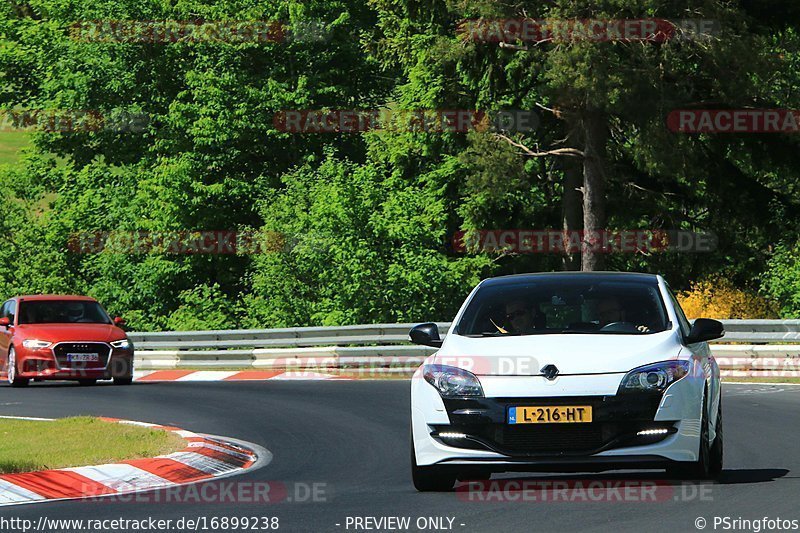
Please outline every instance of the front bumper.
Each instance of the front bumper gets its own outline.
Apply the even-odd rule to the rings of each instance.
[[[487,450],[514,457],[580,456],[593,455],[609,449],[614,449],[626,446],[647,445],[661,441],[678,431],[673,422],[653,422],[661,399],[659,395],[647,395],[642,397],[616,396],[542,398],[484,398],[472,400],[444,400],[445,409],[450,420],[449,424],[431,425],[431,437],[448,446],[465,449]],[[574,405],[591,406],[594,420],[589,423],[539,424],[507,424],[507,413],[509,408],[522,405],[548,406],[561,405]],[[639,435],[640,431],[662,429],[665,433]]]
[[[509,387],[492,387],[496,395],[501,389],[514,391],[517,395],[492,396],[478,399],[443,400],[435,389],[422,379],[412,379],[412,429],[417,465],[438,464],[491,465],[500,470],[531,469],[548,465],[569,470],[571,466],[617,468],[618,464],[647,466],[674,461],[696,461],[698,456],[702,402],[702,381],[687,379],[676,382],[662,395],[616,395],[616,389],[622,378],[621,374],[610,380],[608,375],[597,378],[605,385],[593,386],[591,376],[563,376],[559,387],[545,391],[532,385],[542,377],[506,377]],[[507,424],[507,409],[513,406],[544,406],[549,405],[592,405],[593,422],[581,424]],[[664,434],[640,435],[640,430],[665,429]],[[583,388],[580,382],[588,382],[592,395],[576,394]],[[527,389],[548,395],[518,395]]]
[[[51,348],[39,349],[28,349],[21,346],[15,348],[19,377],[28,379],[47,380],[106,379],[111,379],[115,377],[122,377],[133,376],[133,349],[127,349],[111,348],[106,364],[102,366],[97,366],[90,363],[68,365],[60,364]]]

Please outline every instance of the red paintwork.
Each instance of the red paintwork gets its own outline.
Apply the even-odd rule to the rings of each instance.
[[[23,347],[23,341],[30,339],[48,341],[54,344],[60,342],[96,342],[109,343],[127,338],[125,331],[113,324],[80,323],[19,324],[19,310],[21,301],[59,300],[66,301],[86,301],[97,302],[93,298],[74,295],[29,295],[10,298],[16,302],[16,310],[13,322],[8,328],[0,327],[0,367],[5,375],[8,369],[8,355],[10,348],[14,348],[17,365],[17,377],[32,379],[109,379],[115,376],[123,376],[132,370],[133,349],[113,348],[107,367],[92,368],[91,363],[84,368],[59,368],[52,346],[40,349],[31,349]],[[30,369],[29,364],[35,364],[38,368]]]

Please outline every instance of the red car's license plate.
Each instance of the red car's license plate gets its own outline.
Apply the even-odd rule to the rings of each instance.
[[[95,353],[67,353],[67,361],[72,362],[99,362],[99,354]]]

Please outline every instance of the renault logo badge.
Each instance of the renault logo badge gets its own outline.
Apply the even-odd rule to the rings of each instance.
[[[552,381],[556,378],[559,373],[559,369],[553,364],[548,364],[541,369],[542,375],[548,380]]]

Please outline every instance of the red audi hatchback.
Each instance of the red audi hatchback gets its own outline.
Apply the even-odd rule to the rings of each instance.
[[[96,300],[83,296],[38,295],[34,296],[20,296],[7,300],[0,309],[0,364],[5,371],[8,382],[15,387],[26,386],[30,380],[76,380],[84,385],[90,385],[101,379],[113,379],[115,385],[129,385],[133,379],[133,345],[120,327],[125,323],[119,316],[112,320]]]

